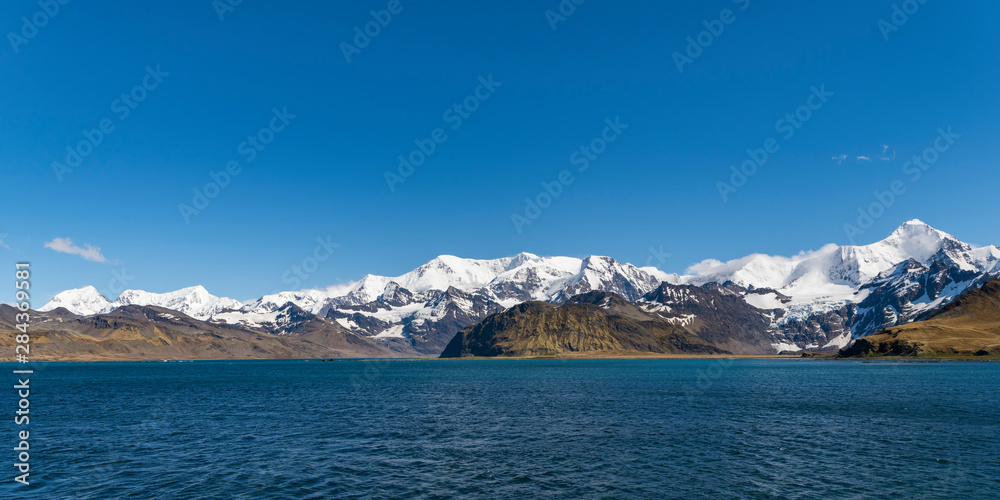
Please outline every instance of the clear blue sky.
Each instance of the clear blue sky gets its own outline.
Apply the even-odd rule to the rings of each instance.
[[[702,258],[732,259],[753,252],[789,254],[831,243],[851,243],[843,228],[898,178],[907,188],[857,240],[860,244],[881,239],[903,221],[917,217],[974,244],[997,243],[1000,44],[993,21],[1000,15],[996,1],[927,2],[885,38],[879,20],[891,22],[894,0],[827,2],[619,2],[588,0],[553,27],[545,11],[558,9],[559,1],[431,2],[403,0],[401,10],[348,64],[342,47],[389,1],[320,2],[247,0],[220,19],[211,1],[68,3],[29,38],[0,46],[0,165],[3,181],[0,262],[11,271],[9,286],[0,286],[0,301],[12,300],[14,260],[32,261],[37,305],[60,290],[92,284],[106,290],[115,270],[126,269],[129,287],[161,292],[201,283],[214,293],[243,300],[288,287],[281,275],[313,253],[318,236],[341,245],[301,285],[319,287],[357,279],[367,273],[397,275],[441,254],[487,259],[527,251],[543,255],[603,255],[676,273]],[[724,203],[716,184],[772,136],[780,148]],[[178,207],[235,159],[243,170],[188,224]],[[438,127],[448,136],[422,165],[392,191],[384,176]],[[566,169],[574,181],[519,234],[511,218]],[[106,119],[114,130],[61,181],[51,165]],[[962,135],[915,182],[903,171],[905,160],[933,146],[940,126]],[[814,85],[834,94],[788,140],[774,128],[779,119],[807,103]],[[720,34],[679,72],[674,57],[725,8],[734,12]],[[629,125],[582,173],[570,156],[602,134],[607,117]],[[296,115],[250,162],[240,143],[270,124],[274,107]],[[0,6],[3,32],[22,36],[23,20],[41,11],[36,1],[18,0]],[[490,74],[500,85],[457,125],[442,113],[471,96]],[[57,238],[100,248],[103,263],[44,247]],[[151,88],[125,117],[119,97],[145,80]],[[650,258],[650,246],[673,255],[667,259]],[[157,65],[170,76],[144,78]]]

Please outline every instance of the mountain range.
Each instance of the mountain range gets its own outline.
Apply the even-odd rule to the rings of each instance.
[[[300,326],[286,321],[291,306],[299,320],[315,318],[365,340],[385,354],[427,356],[439,355],[460,331],[520,304],[540,302],[560,306],[592,291],[614,294],[643,314],[678,327],[729,353],[742,354],[837,350],[857,339],[889,328],[930,317],[962,293],[1000,275],[1000,247],[973,247],[916,219],[905,223],[884,240],[864,246],[830,246],[788,257],[757,254],[726,262],[709,259],[691,266],[685,274],[669,274],[652,267],[639,267],[607,257],[542,257],[528,253],[485,261],[443,255],[399,277],[368,275],[353,283],[324,290],[285,291],[244,302],[212,295],[201,285],[161,294],[129,289],[112,302],[92,287],[63,291],[38,311],[85,317],[103,316],[128,307],[154,307],[177,312],[205,324],[283,336],[296,335]]]

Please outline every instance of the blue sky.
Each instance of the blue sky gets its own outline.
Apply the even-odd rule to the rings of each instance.
[[[905,220],[918,218],[972,243],[998,243],[997,206],[1000,67],[994,26],[1000,7],[996,2],[926,2],[904,20],[893,10],[898,1],[792,2],[615,2],[588,0],[558,19],[559,2],[364,2],[338,3],[246,1],[220,16],[211,0],[161,4],[69,2],[51,17],[34,1],[6,2],[0,9],[8,44],[0,48],[0,166],[3,182],[0,262],[31,261],[37,303],[64,289],[92,284],[103,290],[124,270],[128,287],[162,292],[196,284],[241,300],[289,287],[281,275],[314,252],[318,238],[340,245],[301,285],[319,287],[355,280],[367,273],[399,275],[442,253],[488,259],[528,251],[542,255],[603,255],[676,273],[705,258],[732,259],[754,252],[790,254],[828,244],[878,241]],[[203,189],[229,165],[238,171],[196,215],[183,216],[179,204],[194,206],[194,189]],[[729,170],[772,137],[777,149],[737,188]],[[896,181],[904,188],[859,235],[845,230]],[[102,126],[108,131],[71,172],[52,167]],[[398,10],[362,48],[344,50],[379,10]],[[398,183],[385,180],[419,145],[433,152]],[[679,71],[675,59],[700,32],[721,27],[708,41]],[[905,171],[908,158],[926,153],[935,159],[917,180]],[[778,120],[795,111],[808,118],[786,139]],[[539,213],[526,209],[526,198],[545,201],[543,181],[559,194]],[[961,136],[931,155],[941,127]],[[813,87],[832,93],[815,109],[806,109]],[[581,147],[601,148],[580,172]],[[572,174],[572,183],[554,188],[563,170]],[[516,225],[511,216],[527,212],[532,223]],[[0,287],[0,301],[12,299],[13,275],[10,287]],[[719,182],[735,187],[722,200]],[[607,121],[626,125],[609,134]],[[659,259],[650,247],[672,255]]]

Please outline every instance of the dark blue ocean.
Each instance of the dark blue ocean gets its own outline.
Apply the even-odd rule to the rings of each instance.
[[[704,360],[430,361],[322,361],[67,363],[48,364],[30,379],[30,487],[14,483],[16,390],[12,364],[0,365],[0,376],[8,379],[2,401],[4,440],[2,498],[481,498],[1000,498],[1000,362],[899,363],[822,360]]]

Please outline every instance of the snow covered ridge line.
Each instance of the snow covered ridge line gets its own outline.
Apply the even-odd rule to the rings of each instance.
[[[260,313],[273,311],[290,302],[315,315],[333,306],[366,304],[402,289],[413,292],[446,291],[453,288],[466,292],[488,289],[495,290],[491,295],[509,305],[529,300],[555,300],[569,285],[588,289],[603,285],[600,280],[620,276],[621,283],[631,286],[633,281],[642,283],[633,295],[651,291],[660,281],[676,277],[650,267],[640,269],[630,264],[622,264],[608,257],[590,257],[583,259],[568,257],[540,257],[526,252],[515,256],[489,260],[466,259],[443,255],[399,277],[368,275],[356,282],[323,290],[306,290],[281,292],[243,303],[234,299],[215,297],[201,285],[161,294],[129,289],[112,302],[91,286],[65,291],[57,295],[40,310],[46,311],[61,307],[82,315],[103,313],[125,305],[155,305],[176,310],[200,319],[229,309]],[[517,289],[508,293],[505,288]]]
[[[393,278],[369,274],[356,282],[323,290],[287,291],[261,297],[244,305],[235,300],[215,297],[199,286],[162,294],[128,290],[114,303],[103,297],[92,287],[66,291],[56,296],[43,310],[63,306],[74,312],[92,314],[109,310],[122,305],[158,305],[170,308],[188,306],[183,312],[204,313],[219,301],[224,308],[251,310],[261,308],[272,310],[290,302],[314,313],[320,312],[325,302],[331,300],[338,304],[364,304],[375,300],[388,290],[400,287],[415,292],[456,288],[467,292],[487,288],[498,291],[506,285],[513,285],[529,293],[523,300],[554,300],[566,286],[583,281],[594,282],[617,270],[628,275],[630,281],[656,281],[653,285],[640,287],[652,289],[662,281],[674,284],[697,284],[733,282],[744,287],[771,288],[791,297],[806,295],[811,298],[853,296],[860,285],[912,258],[919,262],[926,262],[946,246],[957,252],[958,266],[964,269],[981,269],[993,262],[1000,272],[1000,249],[993,245],[976,250],[946,234],[915,220],[904,224],[888,238],[875,244],[860,247],[828,245],[819,250],[788,257],[755,254],[725,263],[710,259],[691,266],[686,275],[667,274],[653,267],[636,268],[607,257],[580,259],[569,257],[541,257],[528,253],[492,260],[476,260],[443,255],[406,274]]]
[[[220,298],[212,295],[202,286],[189,287],[172,292],[159,294],[136,290],[126,290],[113,302],[102,295],[92,285],[82,288],[65,291],[57,295],[38,311],[49,311],[62,306],[76,314],[87,315],[106,313],[125,305],[158,306],[177,311],[195,318],[204,319],[228,309],[240,309],[244,304],[231,298]]]
[[[323,290],[286,291],[242,303],[232,299],[215,297],[199,286],[162,294],[131,290],[112,302],[90,287],[62,292],[40,310],[64,307],[77,314],[87,315],[107,312],[123,305],[157,305],[200,319],[257,323],[289,303],[313,314],[333,320],[346,328],[375,338],[422,338],[438,341],[494,311],[532,300],[561,303],[578,294],[594,291],[613,292],[635,303],[665,283],[674,286],[692,285],[736,296],[757,313],[745,313],[767,318],[775,342],[783,348],[840,345],[850,339],[931,314],[968,288],[980,284],[986,277],[1000,275],[1000,248],[993,245],[975,248],[918,220],[906,222],[884,240],[865,246],[829,245],[790,257],[755,254],[727,262],[708,259],[690,267],[685,275],[667,274],[653,267],[638,267],[607,257],[541,257],[528,253],[493,260],[476,260],[443,255],[399,277],[368,275],[356,282]],[[678,315],[694,313],[677,310]]]

